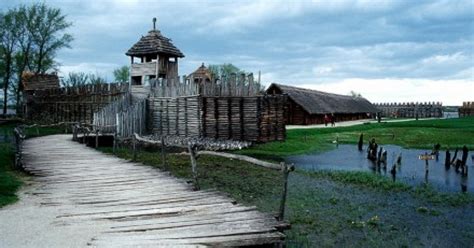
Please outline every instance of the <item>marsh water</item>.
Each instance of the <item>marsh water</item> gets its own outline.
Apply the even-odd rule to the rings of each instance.
[[[397,169],[395,180],[400,181],[415,186],[425,183],[425,161],[419,160],[419,156],[431,150],[407,149],[393,145],[388,145],[382,146],[387,152],[388,156],[386,169],[384,166],[377,167],[374,162],[370,161],[367,157],[366,147],[361,151],[358,150],[356,145],[340,145],[335,149],[321,153],[290,156],[286,158],[286,163],[292,163],[298,168],[308,170],[333,170],[356,171],[368,171],[392,178],[390,170],[395,163],[397,155],[402,153],[402,163]],[[440,191],[449,191],[451,192],[462,191],[462,184],[468,192],[474,192],[474,163],[472,155],[472,150],[469,154],[467,163],[468,167],[468,176],[462,176],[460,172],[457,172],[453,166],[446,170],[444,163],[445,159],[445,151],[441,150],[438,160],[429,160],[427,182]],[[460,160],[463,151],[459,151],[457,156]],[[451,149],[451,159],[454,155],[454,151]]]

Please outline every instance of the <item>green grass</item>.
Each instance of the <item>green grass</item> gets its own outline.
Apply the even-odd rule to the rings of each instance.
[[[442,149],[448,147],[452,148],[467,145],[470,150],[474,150],[474,116],[456,119],[430,120],[379,123],[365,124],[347,127],[303,129],[297,129],[287,130],[287,139],[283,142],[272,142],[258,145],[236,152],[265,159],[278,160],[282,160],[285,156],[294,155],[327,150],[334,148],[334,144],[332,142],[338,139],[339,143],[354,144],[358,142],[360,134],[364,133],[364,143],[367,144],[370,138],[375,138],[378,144],[390,144],[399,145],[405,148],[410,148],[431,149],[435,143],[441,143]]]
[[[22,186],[21,176],[23,176],[20,172],[13,170],[14,160],[13,133],[13,130],[16,125],[14,124],[5,124],[0,126],[0,195],[0,208],[6,205],[16,202],[18,198],[16,194],[17,190]],[[26,131],[26,135],[28,138],[33,137],[54,134],[60,133],[62,130],[55,128],[39,128],[37,133],[37,130],[33,128]]]
[[[16,202],[18,199],[15,193],[21,185],[21,181],[16,177],[12,170],[12,166],[14,159],[14,153],[12,148],[10,144],[0,143],[0,208],[8,204]]]
[[[428,226],[434,218],[443,218],[444,214],[474,204],[473,194],[451,194],[437,192],[428,187],[413,187],[367,172],[322,171],[318,172],[295,172],[290,174],[290,181],[286,212],[286,219],[293,227],[287,231],[287,247],[340,246],[352,245],[356,247],[379,246],[387,242],[392,246],[414,244],[423,245],[415,238],[421,233],[416,233],[421,226]],[[215,189],[228,194],[239,203],[257,206],[261,211],[276,213],[279,207],[282,185],[282,173],[239,161],[210,156],[201,156],[198,160],[199,183],[202,189]],[[178,154],[168,154],[166,167],[162,167],[160,151],[139,151],[137,160],[147,165],[168,171],[175,176],[191,181],[192,177],[189,156]],[[117,156],[126,159],[132,159],[132,152],[125,148],[117,149]],[[416,226],[407,225],[406,221],[413,219],[414,223],[422,222]],[[103,152],[112,153],[111,148],[98,148]],[[409,238],[404,234],[411,233]]]

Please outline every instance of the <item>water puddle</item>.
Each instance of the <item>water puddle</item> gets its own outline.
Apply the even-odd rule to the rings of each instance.
[[[404,182],[410,185],[416,186],[425,182],[425,161],[419,160],[419,156],[427,152],[432,152],[427,150],[411,149],[406,149],[393,145],[386,145],[382,147],[387,151],[387,167],[382,166],[377,167],[375,163],[367,159],[366,147],[361,151],[358,150],[356,145],[339,145],[338,148],[327,152],[311,154],[290,156],[286,158],[286,163],[293,163],[296,168],[308,170],[333,170],[356,171],[369,171],[392,178],[390,171],[392,165],[396,163],[396,158],[401,152],[402,156],[402,164],[397,168],[395,180]],[[474,192],[474,163],[471,150],[469,154],[467,165],[468,167],[468,176],[462,176],[460,172],[456,172],[455,168],[451,167],[447,170],[444,165],[445,157],[445,151],[441,150],[438,161],[434,160],[429,160],[429,170],[427,180],[429,184],[441,191],[447,191],[454,192],[459,191],[466,190],[470,192]],[[458,151],[457,158],[461,159],[462,151]],[[451,158],[455,152],[451,150]]]

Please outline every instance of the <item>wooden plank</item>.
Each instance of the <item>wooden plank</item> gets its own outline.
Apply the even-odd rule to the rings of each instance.
[[[280,224],[273,216],[261,213],[254,207],[243,206],[235,203],[232,199],[215,191],[195,191],[185,182],[153,168],[130,162],[105,154],[71,141],[68,135],[56,135],[26,140],[24,144],[25,170],[45,175],[37,178],[33,177],[33,184],[43,185],[31,193],[42,200],[39,208],[50,208],[55,215],[49,225],[66,225],[70,231],[76,226],[95,226],[96,233],[90,237],[90,246],[136,246],[145,245],[154,246],[166,244],[170,246],[222,246],[279,244],[285,236],[276,229]],[[28,235],[25,239],[42,239],[37,235]],[[188,98],[188,105],[193,100]]]

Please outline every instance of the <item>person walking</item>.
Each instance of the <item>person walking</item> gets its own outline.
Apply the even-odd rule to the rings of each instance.
[[[334,127],[335,127],[335,117],[333,113],[331,115],[331,119],[330,117],[331,121],[331,126]]]
[[[327,128],[327,125],[330,121],[328,116],[326,113],[324,116],[324,123]]]

